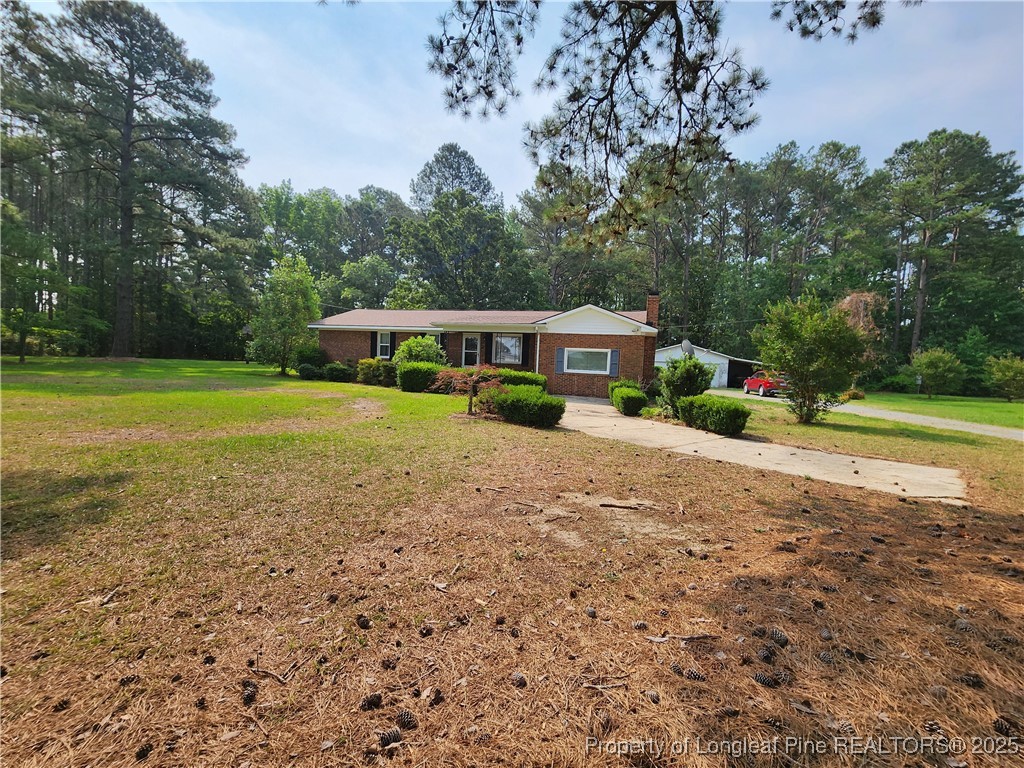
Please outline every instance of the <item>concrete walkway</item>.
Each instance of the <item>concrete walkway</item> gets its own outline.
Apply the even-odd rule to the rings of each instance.
[[[1024,442],[1024,430],[923,415],[899,411],[886,410],[865,405],[849,403],[835,407],[836,411],[916,425],[1008,439]],[[754,395],[746,395],[740,390],[713,389],[708,393],[758,402],[766,401]],[[775,402],[782,402],[781,398],[776,398]]]
[[[738,464],[910,497],[932,499],[955,504],[963,503],[966,493],[964,484],[956,470],[846,455],[737,438],[727,438],[678,425],[623,416],[605,401],[582,398],[567,398],[567,408],[559,426],[601,438],[614,439],[638,445]]]

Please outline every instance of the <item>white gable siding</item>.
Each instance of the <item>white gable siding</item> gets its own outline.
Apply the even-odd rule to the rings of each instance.
[[[712,387],[726,387],[728,383],[728,370],[730,358],[726,355],[708,350],[694,348],[695,357],[702,362],[716,366],[716,372],[711,384]],[[682,357],[681,347],[677,345],[672,347],[664,348],[657,350],[655,356],[655,365],[664,366],[668,360]]]
[[[545,323],[546,330],[551,333],[570,334],[618,335],[630,334],[638,327],[636,323],[624,318],[590,308],[585,308],[566,317],[556,317]]]

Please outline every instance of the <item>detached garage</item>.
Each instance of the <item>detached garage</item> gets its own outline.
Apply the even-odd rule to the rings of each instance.
[[[762,364],[758,361],[739,358],[691,344],[687,339],[678,344],[657,349],[655,355],[655,365],[664,366],[669,360],[683,357],[688,354],[693,354],[699,361],[716,366],[716,372],[712,382],[712,387],[727,387],[738,388],[742,386],[742,381],[752,375],[755,369]]]

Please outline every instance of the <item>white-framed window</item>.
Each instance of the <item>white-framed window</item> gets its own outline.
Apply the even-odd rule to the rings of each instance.
[[[390,359],[392,355],[391,344],[391,335],[389,331],[383,330],[377,331],[377,358]]]
[[[523,340],[523,334],[495,333],[493,339],[493,348],[492,361],[495,365],[508,364],[522,364]]]
[[[601,374],[606,375],[610,373],[611,357],[611,351],[606,349],[566,348],[564,369],[566,373]]]

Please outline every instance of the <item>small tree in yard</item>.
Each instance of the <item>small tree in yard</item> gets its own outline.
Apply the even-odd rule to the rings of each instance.
[[[279,366],[281,376],[288,376],[288,366],[294,349],[304,342],[311,340],[312,334],[306,325],[319,319],[319,301],[315,291],[313,277],[303,257],[290,256],[283,258],[270,274],[264,291],[260,298],[257,312],[251,323],[253,338],[248,345],[248,357],[258,362]]]
[[[863,369],[866,349],[863,332],[851,325],[847,312],[840,308],[830,308],[815,296],[805,296],[796,301],[790,299],[767,307],[765,324],[755,328],[751,335],[760,352],[762,361],[766,369],[784,372],[789,388],[786,392],[789,408],[801,423],[811,423],[841,402],[839,394],[850,387],[856,375]]]
[[[439,371],[428,391],[459,395],[468,395],[467,415],[474,415],[474,404],[479,394],[490,389],[505,391],[498,377],[498,369],[492,366],[483,365],[467,369],[446,368]]]
[[[989,357],[986,362],[986,368],[989,376],[995,388],[1011,402],[1015,399],[1024,399],[1024,359],[1008,353],[1001,357]]]
[[[927,394],[929,399],[935,394],[954,394],[959,392],[964,380],[964,368],[962,362],[952,353],[940,347],[916,352],[911,361],[911,366],[916,374],[920,376],[922,389]]]
[[[396,365],[407,362],[424,362],[447,365],[448,361],[445,353],[434,338],[429,336],[412,337],[399,344],[392,360]]]

